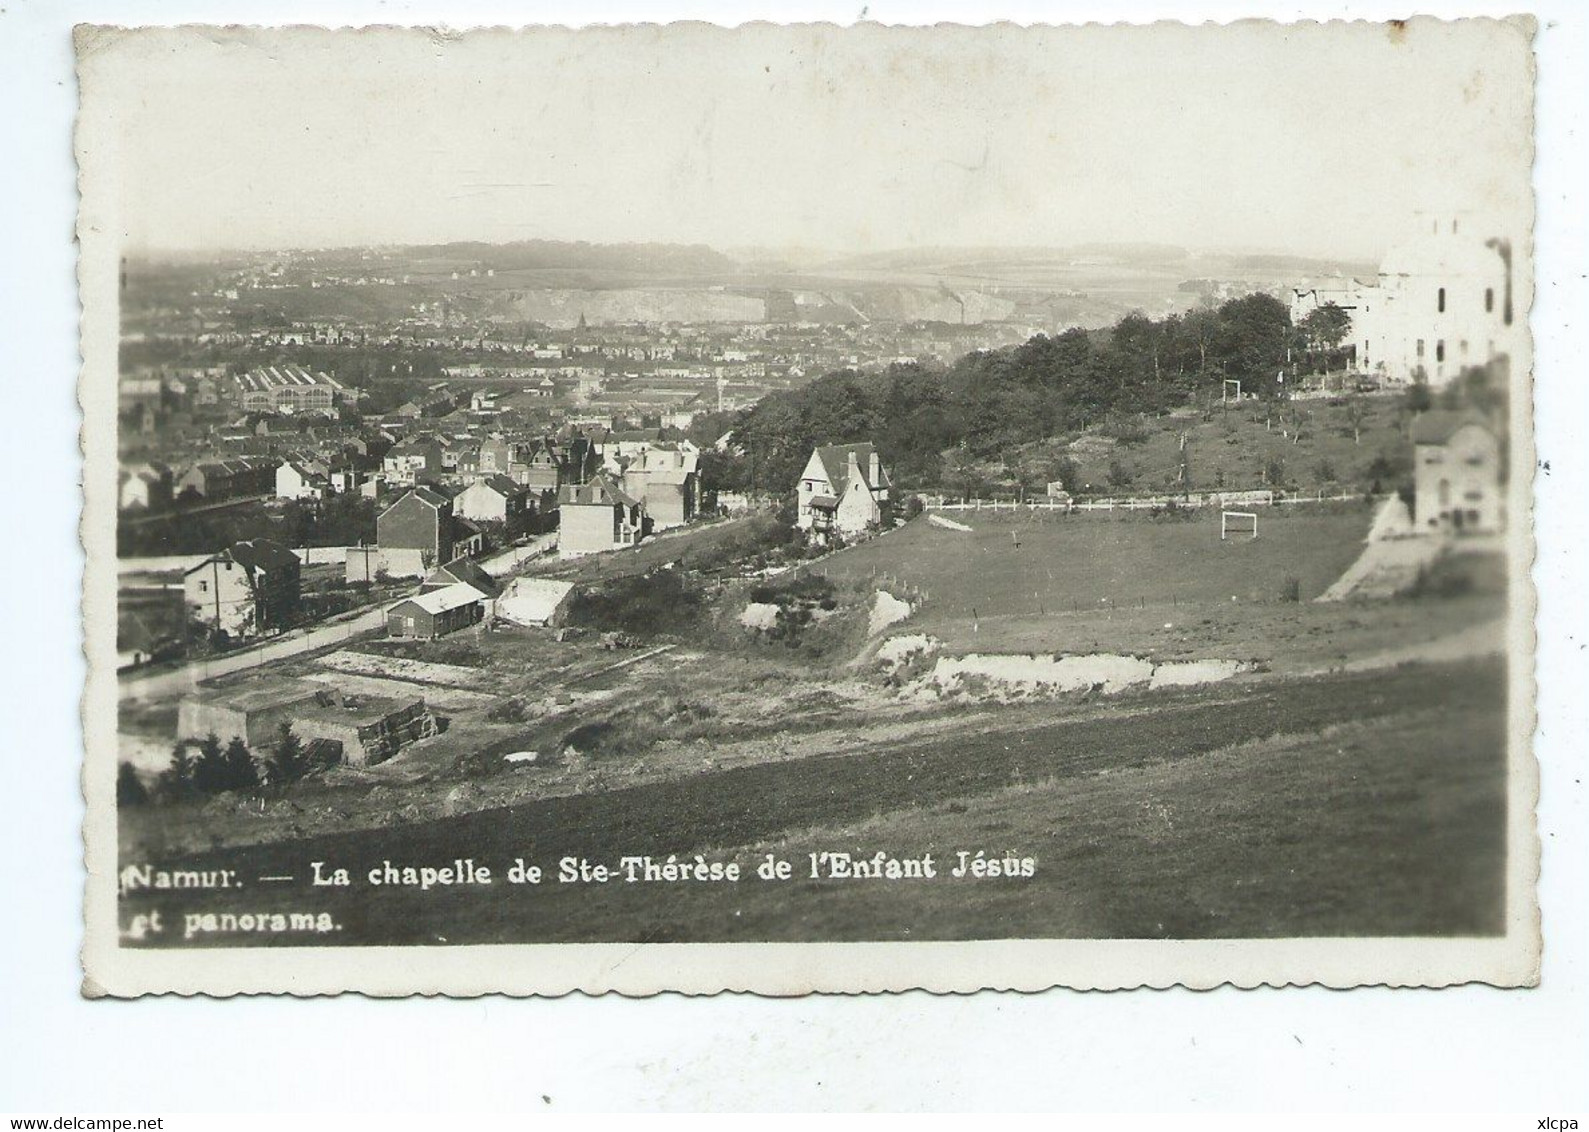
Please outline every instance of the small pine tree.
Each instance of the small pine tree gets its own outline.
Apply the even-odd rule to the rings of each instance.
[[[292,730],[289,722],[283,721],[279,727],[276,745],[270,762],[272,782],[284,785],[292,784],[303,778],[310,768],[308,757],[301,742]]]
[[[244,790],[258,785],[259,780],[258,771],[253,757],[242,737],[234,736],[227,745],[222,758],[226,784],[225,789],[232,790]]]
[[[188,752],[187,741],[179,741],[174,747],[171,762],[160,775],[157,782],[157,793],[163,801],[179,801],[193,796],[196,792],[194,781],[194,763]]]
[[[119,764],[116,785],[117,802],[119,806],[142,806],[149,802],[149,792],[131,763],[124,761]]]
[[[222,745],[217,735],[211,731],[199,744],[197,757],[191,763],[191,775],[193,784],[197,791],[204,794],[214,794],[226,789],[226,769],[223,763]]]

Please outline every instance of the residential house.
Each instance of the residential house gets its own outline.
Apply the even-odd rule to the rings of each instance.
[[[342,494],[354,492],[358,490],[364,481],[364,476],[356,467],[348,466],[331,468],[328,474],[328,481],[330,489],[333,493]]]
[[[510,469],[511,477],[544,498],[554,496],[564,485],[586,483],[598,468],[599,460],[589,439],[576,432],[563,437],[544,437],[517,448]]]
[[[797,526],[820,538],[835,534],[853,536],[882,523],[884,505],[889,501],[890,480],[872,443],[821,446],[815,449],[802,473],[798,489]]]
[[[275,473],[275,493],[278,498],[289,499],[322,499],[331,493],[330,472],[325,465],[315,461],[299,460],[288,460],[280,464]]]
[[[483,476],[498,475],[511,475],[513,461],[514,445],[502,437],[490,437],[479,446],[476,463],[477,472]]]
[[[428,439],[410,439],[402,442],[389,449],[383,459],[383,470],[388,482],[396,484],[413,484],[440,473],[443,467],[441,446]]]
[[[625,491],[608,476],[598,475],[586,484],[565,484],[558,492],[559,524],[559,553],[564,559],[635,545],[649,533],[650,525],[642,503]]]
[[[276,462],[253,457],[237,457],[218,460],[203,461],[192,466],[173,485],[178,498],[184,494],[200,496],[210,501],[273,493]]]
[[[430,487],[420,486],[409,490],[380,512],[377,517],[377,544],[382,550],[403,549],[418,549],[429,565],[436,566],[451,561],[455,556],[453,544],[453,499]]]
[[[660,442],[646,450],[629,463],[623,474],[624,488],[641,501],[656,530],[685,525],[697,515],[700,500],[698,453],[693,446]]]
[[[190,618],[233,636],[251,636],[284,629],[291,621],[299,606],[301,591],[301,563],[292,550],[273,540],[261,538],[237,543],[184,572],[184,599]]]
[[[484,553],[486,544],[484,531],[470,519],[455,515],[452,520],[452,552],[455,557],[473,557]]]
[[[529,490],[504,474],[493,474],[486,478],[478,480],[462,491],[454,500],[455,514],[474,521],[509,524],[520,518],[529,508]]]
[[[1490,532],[1504,529],[1505,517],[1500,438],[1494,425],[1479,413],[1437,410],[1420,414],[1412,423],[1411,433],[1415,449],[1415,525],[1419,530],[1433,532]]]
[[[617,461],[633,459],[662,441],[661,429],[640,429],[617,432],[608,432],[602,438],[598,446],[604,464],[611,469],[617,467]]]

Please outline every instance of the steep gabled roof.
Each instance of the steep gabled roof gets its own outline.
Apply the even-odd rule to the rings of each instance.
[[[233,560],[251,571],[262,569],[268,571],[277,570],[298,564],[299,560],[293,551],[276,541],[264,537],[236,543],[229,550]]]
[[[422,485],[409,489],[395,499],[380,511],[378,518],[384,515],[412,496],[440,513],[444,507],[450,505],[451,499],[441,492],[429,486]]]
[[[494,598],[501,592],[501,588],[485,570],[468,558],[460,557],[439,568],[425,580],[425,586],[443,586],[458,583],[469,585],[483,596]]]
[[[525,489],[510,477],[500,473],[495,473],[478,482],[505,497],[511,497],[522,493]]]
[[[567,484],[559,489],[558,500],[560,505],[612,505],[637,506],[639,501],[619,487],[609,476],[599,474],[585,484]]]
[[[827,479],[832,486],[836,495],[842,496],[848,487],[849,456],[853,453],[863,482],[867,481],[871,460],[875,453],[875,446],[868,441],[853,444],[821,446],[814,450]],[[879,482],[866,484],[873,489],[889,486],[889,481],[886,471],[879,462]]]

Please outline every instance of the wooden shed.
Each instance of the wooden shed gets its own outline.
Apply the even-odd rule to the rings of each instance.
[[[484,614],[483,597],[475,588],[465,583],[457,583],[401,600],[387,609],[387,628],[390,637],[431,639],[451,633],[479,622]]]

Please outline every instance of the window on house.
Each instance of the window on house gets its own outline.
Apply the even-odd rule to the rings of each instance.
[[[1492,313],[1494,308],[1494,288],[1486,288],[1485,293],[1485,309],[1486,313]]]
[[[208,593],[208,581],[200,580],[198,584],[198,589],[200,593]]]
[[[1421,359],[1425,356],[1425,341],[1419,338],[1416,343],[1416,356]]]
[[[1443,340],[1438,340],[1436,346],[1436,362],[1442,362],[1445,360],[1445,345]]]
[[[1438,311],[1442,313],[1446,310],[1446,289],[1442,287],[1438,289],[1437,298],[1437,303]]]

